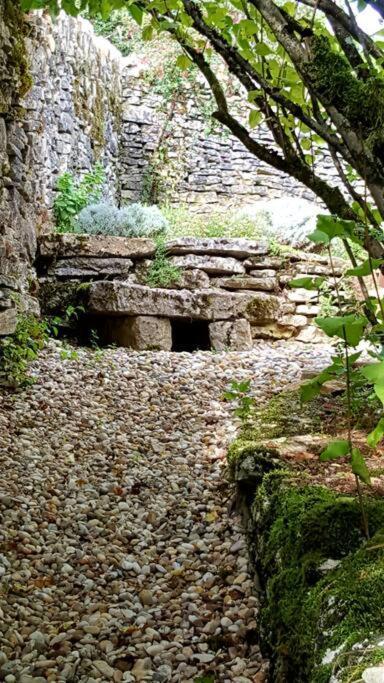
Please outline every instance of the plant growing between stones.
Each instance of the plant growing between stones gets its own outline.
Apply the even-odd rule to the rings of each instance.
[[[28,374],[28,370],[30,363],[36,359],[40,350],[42,350],[49,337],[49,326],[47,322],[39,320],[34,316],[29,316],[25,315],[20,317],[17,324],[16,331],[11,335],[0,340],[0,379],[2,383],[9,387],[13,388],[24,387],[34,383],[34,378]]]
[[[105,173],[103,167],[100,163],[96,163],[94,167],[81,178],[75,177],[72,173],[66,172],[59,177],[56,188],[57,192],[53,206],[53,211],[56,224],[56,231],[60,233],[69,232],[74,232],[76,227],[76,220],[79,213],[85,207],[97,201],[101,198],[103,186],[105,181]]]
[[[152,287],[168,287],[179,282],[181,275],[181,269],[177,266],[173,265],[168,256],[166,246],[163,239],[158,239],[155,255],[148,272],[146,279],[147,284]]]
[[[236,407],[234,410],[234,414],[240,418],[244,424],[248,423],[251,415],[254,403],[254,399],[250,396],[251,384],[250,380],[240,381],[240,382],[233,380],[230,385],[230,389],[223,394],[223,398],[227,401],[236,402]]]

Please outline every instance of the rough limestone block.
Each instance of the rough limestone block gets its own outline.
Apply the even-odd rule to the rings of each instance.
[[[170,320],[165,318],[159,318],[152,316],[136,316],[132,317],[110,318],[104,322],[103,331],[104,336],[109,343],[114,343],[118,345],[140,351],[151,350],[159,350],[170,351],[172,348],[172,332]]]
[[[62,234],[57,234],[53,235],[44,235],[39,238],[39,252],[42,257],[58,258],[69,257],[109,257],[142,258],[153,256],[155,252],[155,244],[152,240],[144,238],[130,238],[110,236],[92,235]]]
[[[280,313],[280,302],[278,297],[262,292],[246,292],[236,293],[210,289],[190,291],[186,290],[170,290],[147,287],[119,281],[100,281],[92,284],[89,291],[89,311],[98,315],[118,315],[122,316],[153,315],[158,317],[183,318],[206,320],[224,320],[238,318],[246,318],[257,325],[276,320]]]
[[[277,257],[261,256],[254,256],[244,260],[243,265],[248,269],[255,269],[259,270],[270,269],[275,271],[283,268],[284,264],[284,259]]]
[[[209,330],[211,345],[214,350],[221,351],[227,350],[240,351],[246,350],[252,348],[252,339],[250,323],[244,319],[240,319],[233,321],[222,321],[210,323]]]
[[[274,291],[278,286],[277,278],[260,276],[260,277],[243,276],[233,277],[213,278],[210,283],[215,287],[231,290],[249,290]]]
[[[292,338],[295,334],[296,330],[291,326],[285,326],[278,323],[270,323],[263,325],[252,325],[251,329],[252,339],[268,339],[279,340]]]
[[[247,258],[253,256],[268,254],[268,243],[244,238],[205,238],[183,237],[167,242],[166,246],[169,254],[208,254],[222,256],[231,256],[239,258]]]
[[[56,277],[60,279],[73,278],[94,278],[115,277],[119,278],[127,276],[130,272],[134,262],[128,258],[108,257],[110,258],[90,257],[81,257],[61,259],[53,264],[48,270],[48,275]]]
[[[245,273],[245,269],[243,265],[233,257],[228,257],[204,255],[187,254],[182,256],[175,256],[170,259],[172,264],[183,269],[200,269],[212,275],[229,274],[241,274]]]
[[[15,331],[17,323],[17,313],[15,308],[9,308],[0,312],[0,335],[6,335],[13,334]]]
[[[304,315],[293,314],[289,314],[281,317],[278,322],[285,326],[289,326],[297,328],[301,328],[307,325],[308,321],[306,316]]]
[[[300,331],[296,338],[299,341],[306,343],[329,343],[329,337],[316,326],[314,325],[308,325]]]

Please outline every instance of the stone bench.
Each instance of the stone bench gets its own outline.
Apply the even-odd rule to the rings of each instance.
[[[242,238],[178,238],[165,243],[170,262],[180,269],[180,278],[166,287],[151,287],[146,280],[156,252],[156,243],[148,239],[77,235],[47,235],[40,239],[37,265],[42,295],[42,305],[48,314],[64,294],[82,283],[88,283],[86,310],[105,341],[141,350],[156,348],[166,350],[185,344],[186,348],[249,349],[255,340],[296,338],[302,341],[319,341],[325,339],[313,322],[320,311],[319,292],[303,289],[290,289],[287,284],[292,278],[318,275],[324,277],[331,291],[334,285],[327,256],[284,249],[281,254],[271,253],[266,243]],[[339,278],[343,274],[344,263],[336,259],[336,273]]]

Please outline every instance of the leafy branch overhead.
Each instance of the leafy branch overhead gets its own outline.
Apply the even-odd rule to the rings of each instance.
[[[347,220],[360,221],[370,227],[362,238],[371,256],[378,259],[384,255],[379,226],[384,215],[384,80],[382,75],[383,43],[380,32],[374,39],[363,32],[356,21],[357,7],[347,4],[345,9],[331,0],[299,0],[282,3],[272,0],[220,0],[214,3],[208,0],[61,0],[61,5],[70,15],[85,11],[107,18],[114,9],[126,8],[143,30],[144,38],[148,40],[157,32],[169,32],[184,50],[176,62],[183,71],[193,62],[205,76],[216,102],[215,118],[242,141],[248,150],[260,159],[302,182],[318,196],[333,214]],[[242,88],[244,99],[243,111],[248,111],[248,120],[233,112],[226,95],[225,78],[228,73]],[[344,191],[337,184],[324,180],[318,170],[318,162],[325,155],[330,156]],[[46,8],[57,13],[60,0],[22,0],[23,9]],[[273,143],[264,142],[257,133],[260,125],[269,129]]]

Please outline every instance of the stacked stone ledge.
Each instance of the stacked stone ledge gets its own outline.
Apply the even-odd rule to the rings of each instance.
[[[49,235],[39,239],[39,255],[36,265],[40,282],[42,310],[58,313],[61,300],[68,306],[68,291],[75,291],[79,284],[88,282],[86,311],[96,323],[106,341],[139,350],[159,349],[168,351],[172,349],[172,324],[174,320],[203,321],[208,324],[211,348],[217,350],[245,350],[259,340],[297,339],[304,342],[324,341],[324,337],[313,323],[320,310],[318,292],[301,289],[291,289],[287,286],[290,279],[307,275],[324,275],[332,282],[330,266],[325,256],[296,251],[280,256],[271,254],[267,243],[245,239],[210,238],[182,238],[166,243],[169,260],[180,268],[180,278],[167,287],[150,287],[147,282],[148,272],[155,256],[155,243],[148,239],[75,235]],[[336,271],[338,277],[342,275],[344,264],[337,260]]]

